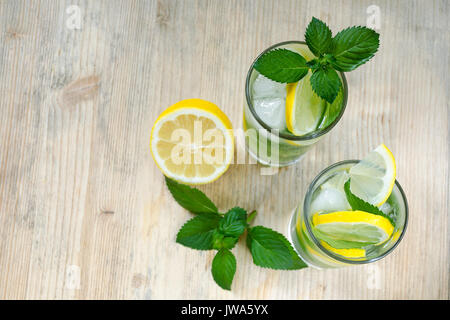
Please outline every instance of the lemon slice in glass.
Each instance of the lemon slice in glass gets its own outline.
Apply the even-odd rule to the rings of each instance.
[[[396,170],[396,165],[395,160],[390,150],[383,144],[381,144],[366,157],[354,166],[350,168],[349,173],[351,180],[350,187],[353,194],[374,205],[380,206],[386,202],[390,195],[395,184]]]
[[[153,158],[164,175],[179,182],[192,185],[209,183],[220,177],[228,168],[232,160],[234,152],[234,141],[231,122],[225,114],[213,103],[199,99],[188,99],[179,102],[169,107],[157,118],[152,128],[150,145]]]
[[[326,214],[319,214],[317,213],[312,216],[312,221],[314,228],[315,228],[328,237],[334,240],[372,244],[380,244],[389,239],[393,232],[394,227],[388,219],[382,216],[362,211],[340,211]]]
[[[295,135],[300,136],[315,131],[321,122],[326,108],[326,101],[323,100],[313,92],[310,82],[311,72],[307,72],[309,73],[299,81],[295,83],[291,83],[287,84],[286,89],[287,93],[286,98],[286,125],[288,130]]]
[[[364,258],[366,254],[366,253],[365,249],[361,248],[357,248],[339,249],[333,247],[324,241],[320,241],[323,247],[328,250],[337,254],[343,256],[347,258]]]

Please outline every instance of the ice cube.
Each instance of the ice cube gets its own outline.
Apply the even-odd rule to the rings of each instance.
[[[261,75],[258,75],[253,84],[252,91],[253,99],[270,98],[286,98],[286,84],[279,83],[271,80]]]
[[[282,130],[286,128],[285,109],[285,99],[281,98],[264,98],[260,99],[254,99],[254,108],[256,112],[263,122],[272,128]]]
[[[392,207],[389,203],[386,202],[382,204],[379,209],[385,214],[388,215],[391,213]]]
[[[350,177],[346,171],[342,171],[337,173],[330,178],[323,184],[322,184],[320,188],[323,189],[333,188],[338,190],[344,193],[344,185]]]
[[[319,211],[331,212],[342,211],[350,210],[351,208],[345,196],[342,192],[338,190],[333,188],[328,188],[330,189],[325,189],[321,191],[311,204],[310,209],[311,213],[315,213]]]

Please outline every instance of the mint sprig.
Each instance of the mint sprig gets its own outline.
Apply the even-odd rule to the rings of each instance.
[[[300,81],[308,72],[313,72],[310,79],[314,92],[329,103],[333,103],[337,96],[342,85],[337,71],[346,72],[351,71],[370,60],[378,50],[379,44],[379,34],[371,29],[361,26],[346,28],[332,37],[332,32],[326,24],[317,18],[313,17],[305,32],[305,40],[308,47],[315,57],[308,62],[301,54],[285,49],[276,49],[266,52],[256,61],[254,66],[257,71],[269,79],[282,83],[290,83]]]
[[[223,289],[230,290],[236,269],[236,260],[231,250],[236,244],[241,236],[247,231],[247,245],[251,252],[255,264],[265,268],[288,270],[294,270],[308,267],[298,256],[287,239],[281,234],[273,230],[261,226],[251,227],[250,224],[256,216],[256,210],[250,213],[239,207],[233,207],[225,213],[219,213],[213,202],[202,192],[195,188],[184,185],[166,177],[166,182],[169,189],[174,198],[181,206],[197,215],[182,226],[177,235],[176,242],[190,248],[200,250],[218,250],[213,260],[211,272],[214,280]]]
[[[230,236],[239,237],[245,230],[247,226],[247,213],[243,208],[235,207],[231,209],[224,215],[219,224],[219,231],[226,235]]]

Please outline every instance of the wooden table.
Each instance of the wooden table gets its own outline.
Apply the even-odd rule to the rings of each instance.
[[[449,42],[449,1],[444,1],[233,1],[229,0],[129,1],[56,1],[0,0],[0,299],[123,299],[449,299]],[[173,200],[150,154],[149,145],[150,130],[158,114],[168,106],[184,98],[202,98],[218,104],[230,118],[235,128],[241,127],[246,72],[254,58],[268,46],[284,40],[301,39],[312,15],[327,22],[334,32],[348,26],[373,24],[381,34],[381,49],[369,63],[348,74],[349,100],[343,119],[299,164],[281,170],[275,175],[260,175],[260,165],[233,165],[218,181],[200,188],[223,210],[236,205],[260,212],[254,222],[286,233],[291,212],[303,198],[307,186],[320,170],[337,161],[362,157],[383,141],[393,152],[397,160],[398,178],[408,197],[410,218],[406,236],[393,253],[376,263],[342,269],[287,271],[274,271],[255,267],[243,242],[233,249],[239,263],[231,293],[220,289],[212,280],[210,269],[213,253],[191,250],[175,243],[176,232],[191,215]]]

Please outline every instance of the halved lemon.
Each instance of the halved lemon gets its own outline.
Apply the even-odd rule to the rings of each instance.
[[[363,243],[380,244],[388,240],[394,231],[394,227],[388,219],[382,216],[362,211],[341,211],[325,214],[319,214],[317,213],[312,216],[312,221],[315,228],[328,237],[334,240]]]
[[[213,103],[200,99],[187,99],[179,102],[169,107],[158,117],[153,126],[151,134],[150,145],[152,155],[157,165],[166,176],[179,182],[192,185],[209,183],[220,177],[228,168],[232,160],[234,152],[234,140],[231,123],[227,116]]]
[[[326,101],[325,101],[315,94],[311,87],[310,80],[311,72],[307,72],[309,73],[299,81],[295,83],[291,83],[287,84],[286,89],[287,93],[286,98],[286,124],[289,131],[295,135],[300,136],[315,131],[321,122],[324,115],[324,111],[326,110]]]
[[[353,194],[374,205],[381,206],[389,197],[395,184],[396,170],[396,164],[392,152],[383,144],[381,144],[366,157],[357,164],[350,168],[349,173],[351,180],[350,187]]]

